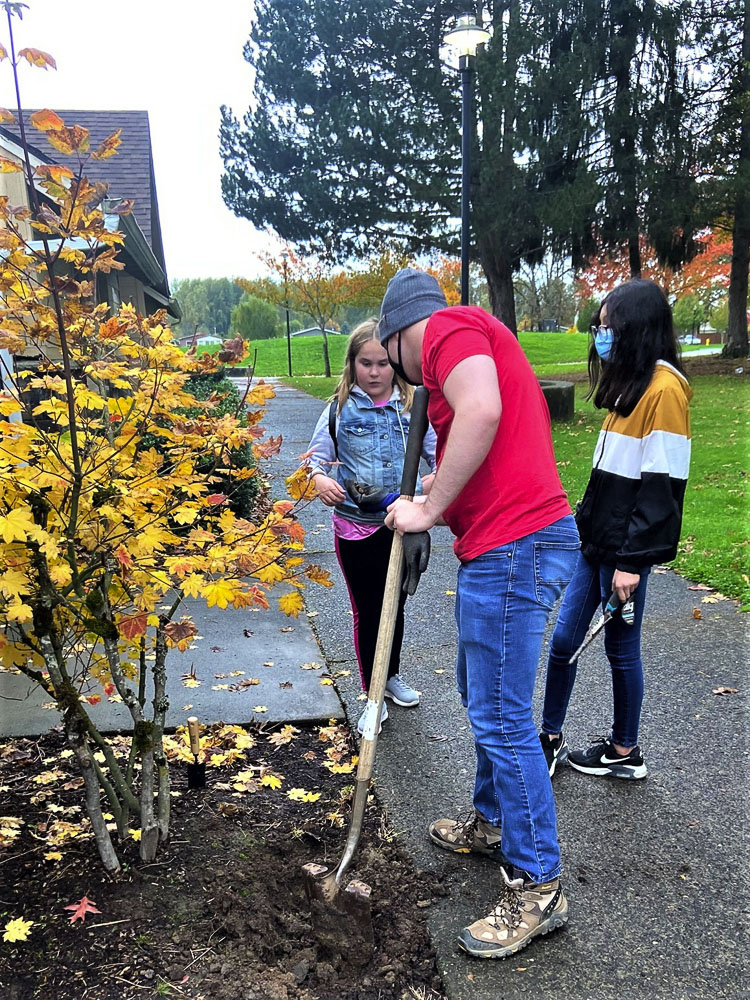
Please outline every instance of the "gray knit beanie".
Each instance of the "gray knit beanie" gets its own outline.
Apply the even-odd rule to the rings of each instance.
[[[382,303],[379,324],[379,336],[382,345],[395,333],[430,316],[435,312],[447,307],[447,302],[437,280],[432,276],[421,270],[413,268],[402,268],[390,279]]]

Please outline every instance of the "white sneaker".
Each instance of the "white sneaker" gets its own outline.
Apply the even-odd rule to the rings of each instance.
[[[403,707],[414,707],[418,705],[420,701],[420,697],[418,692],[403,681],[397,673],[388,679],[385,691],[385,697],[390,699],[396,704]]]
[[[387,706],[383,703],[380,718],[380,724],[378,730],[378,735],[382,730],[382,725],[388,718],[388,713]],[[359,735],[362,736],[363,734],[365,722],[365,717],[367,713],[367,709],[361,714],[361,715],[358,721],[357,728]]]

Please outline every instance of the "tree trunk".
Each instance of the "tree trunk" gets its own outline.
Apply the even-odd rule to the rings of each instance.
[[[637,230],[629,236],[628,243],[628,254],[631,279],[640,278],[641,276],[642,267],[639,237]]]
[[[323,348],[324,370],[325,376],[331,378],[331,370],[328,340],[325,325],[324,323],[321,327],[323,338]]]
[[[493,315],[502,322],[517,336],[517,325],[513,279],[513,271],[507,256],[482,241],[479,248],[482,267],[487,280],[490,304]]]
[[[735,196],[732,255],[730,274],[728,320],[727,339],[721,355],[733,358],[748,357],[748,325],[747,318],[748,296],[748,270],[750,266],[750,195],[747,188],[750,183],[750,93],[750,3],[746,3],[738,104],[741,116],[740,147]]]

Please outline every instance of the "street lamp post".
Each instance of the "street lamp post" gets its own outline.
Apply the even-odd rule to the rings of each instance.
[[[459,54],[458,70],[461,74],[462,86],[462,133],[461,154],[462,170],[461,193],[461,305],[469,305],[470,235],[470,189],[471,149],[473,130],[473,111],[472,102],[474,85],[473,74],[477,47],[489,41],[490,33],[478,24],[473,14],[467,14],[458,18],[455,27],[445,34],[444,43],[457,49]]]
[[[288,363],[288,376],[292,378],[292,363],[291,342],[290,319],[288,292],[288,254],[286,251],[282,253],[283,262],[284,296],[286,320],[286,328]]]

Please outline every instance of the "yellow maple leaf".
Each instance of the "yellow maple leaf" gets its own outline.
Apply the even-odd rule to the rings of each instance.
[[[309,470],[304,466],[302,466],[286,479],[287,492],[295,501],[304,500],[312,500],[317,494],[315,487],[310,477]]]
[[[63,856],[61,852],[57,851],[50,851],[44,854],[45,860],[53,861],[57,861],[61,860]]]
[[[253,707],[253,712],[256,713],[265,713],[268,711],[267,706],[261,705],[257,705]]]
[[[321,793],[315,793],[308,791],[303,788],[292,788],[287,793],[287,797],[294,801],[307,802],[315,802],[321,797]]]
[[[0,395],[0,415],[9,416],[22,410],[22,406],[19,400],[11,396],[4,394]]]
[[[196,688],[201,685],[201,681],[193,676],[189,676],[183,680],[183,686],[190,688]]]
[[[283,595],[279,598],[279,608],[288,616],[292,616],[297,617],[304,607],[302,595],[297,590],[290,593]]]
[[[31,511],[27,508],[18,508],[11,510],[6,516],[0,516],[0,535],[6,543],[17,541],[25,541],[30,531],[35,527]]]
[[[283,776],[271,771],[268,771],[261,776],[260,783],[264,786],[276,790],[281,787],[283,780]]]
[[[0,575],[0,591],[5,597],[10,598],[18,597],[29,593],[32,588],[30,583],[25,574],[14,569],[10,569]]]
[[[19,601],[13,601],[7,605],[6,612],[6,617],[21,624],[27,623],[33,621],[33,612],[31,607]]]
[[[202,587],[200,593],[206,599],[208,607],[217,606],[222,609],[226,609],[229,603],[232,603],[236,592],[238,588],[236,581],[218,580],[207,584]]]
[[[9,921],[5,924],[3,937],[3,941],[11,943],[28,940],[29,935],[34,922],[19,917]]]
[[[49,571],[50,577],[55,584],[59,587],[65,587],[72,581],[72,572],[68,563],[59,563],[50,567]]]
[[[338,774],[348,774],[353,772],[356,766],[356,762],[354,758],[351,763],[340,764],[328,762],[324,765],[331,773]]]
[[[140,829],[136,829],[128,828],[128,832],[130,835],[133,841],[138,842],[141,840],[142,832]]]

